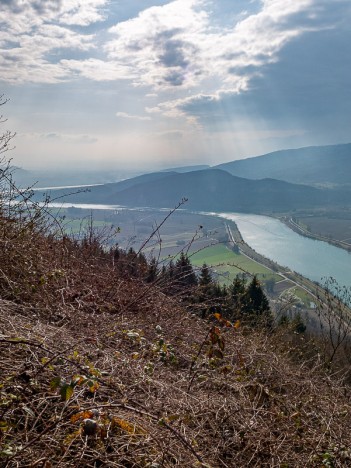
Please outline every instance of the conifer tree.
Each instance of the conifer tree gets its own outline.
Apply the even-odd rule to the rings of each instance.
[[[268,299],[264,293],[259,281],[255,275],[250,284],[249,284],[243,297],[242,312],[246,315],[250,315],[252,323],[254,324],[253,317],[259,317],[270,323],[272,319],[271,312]]]
[[[212,284],[213,283],[212,276],[208,267],[206,263],[204,263],[202,267],[200,272],[199,283],[200,286],[207,286]]]
[[[175,268],[176,277],[177,283],[183,286],[189,286],[187,287],[196,286],[198,283],[197,278],[190,261],[187,255],[182,252],[179,258],[176,263]]]
[[[157,266],[157,260],[153,257],[149,263],[148,266],[146,280],[148,283],[152,283],[156,280],[158,271]]]

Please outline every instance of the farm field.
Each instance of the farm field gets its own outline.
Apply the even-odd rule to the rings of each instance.
[[[132,247],[139,249],[155,230],[157,226],[161,226],[147,244],[143,250],[147,254],[157,254],[161,247],[163,256],[174,256],[182,249],[193,252],[215,243],[226,241],[226,234],[223,221],[216,217],[194,214],[180,210],[175,212],[162,224],[169,211],[151,210],[136,210],[118,209],[112,210],[100,209],[87,209],[71,207],[50,208],[51,215],[57,218],[66,233],[81,237],[92,224],[95,231],[113,228],[119,228],[118,233],[114,238],[114,243],[125,249]]]
[[[315,302],[315,298],[304,289],[298,286],[294,286],[292,287],[286,288],[282,294],[282,297],[286,296],[287,294],[295,296],[298,302],[304,306],[307,309],[311,308],[311,304]]]
[[[269,280],[278,281],[282,279],[279,275],[262,265],[242,254],[234,253],[226,243],[228,239],[224,223],[220,218],[181,211],[177,211],[170,216],[157,233],[147,244],[143,250],[146,255],[164,258],[176,257],[182,250],[188,252],[194,266],[199,267],[206,263],[213,268],[215,275],[222,284],[230,284],[238,273],[256,274],[263,283]],[[158,224],[160,225],[168,213],[152,210],[91,210],[71,207],[67,208],[52,209],[51,213],[61,221],[65,232],[80,237],[86,233],[92,223],[93,229],[97,232],[110,232],[110,228],[116,228],[116,233],[110,244],[117,244],[122,248],[127,249],[131,247],[138,249],[148,238]]]
[[[205,263],[210,266],[217,273],[219,281],[222,283],[231,283],[237,274],[246,272],[251,275],[257,275],[258,279],[264,283],[265,281],[273,279],[276,281],[282,280],[281,276],[273,272],[264,266],[250,259],[241,253],[237,254],[231,250],[226,246],[222,244],[218,244],[204,249],[199,252],[192,255],[191,258],[193,265],[200,267]]]

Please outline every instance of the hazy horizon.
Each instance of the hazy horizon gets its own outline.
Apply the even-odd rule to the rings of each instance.
[[[295,2],[288,0],[221,0],[132,0],[125,2],[106,0],[59,0],[55,2],[40,0],[3,0],[0,6],[0,38],[1,56],[0,93],[10,100],[2,111],[8,120],[2,127],[18,133],[13,143],[17,148],[9,154],[15,165],[26,169],[143,171],[198,164],[213,165],[283,149],[350,142],[351,100],[349,81],[351,63],[350,40],[351,3],[345,0],[302,0]]]

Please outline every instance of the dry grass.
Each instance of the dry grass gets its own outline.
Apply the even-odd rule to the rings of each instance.
[[[190,373],[191,364],[211,325],[191,316],[157,291],[151,291],[131,310],[122,310],[117,314],[88,314],[76,310],[68,323],[60,327],[46,323],[37,316],[34,309],[4,301],[0,302],[1,390],[1,447],[3,464],[8,467],[43,466],[170,467],[207,466],[218,467],[249,466],[295,467],[308,466],[349,466],[351,462],[349,449],[350,431],[350,409],[349,390],[334,378],[328,377],[321,371],[292,363],[287,354],[278,353],[273,340],[259,334],[246,334],[233,328],[220,329],[225,341],[224,359],[209,359],[205,345]],[[92,382],[78,383],[69,399],[49,387],[57,376],[68,383],[82,376],[88,377]],[[93,435],[84,435],[85,418],[96,420],[97,428]],[[138,285],[128,284],[128,296],[139,291]],[[160,339],[164,340],[165,346],[160,345]]]
[[[185,310],[178,298],[168,298],[160,289],[126,273],[117,263],[113,253],[106,252],[93,232],[81,243],[48,234],[45,218],[40,210],[28,213],[0,203],[0,465],[6,467],[175,467],[292,467],[351,466],[350,439],[351,435],[350,390],[340,378],[326,374],[316,357],[305,365],[289,344],[289,334],[271,336],[200,319]]]

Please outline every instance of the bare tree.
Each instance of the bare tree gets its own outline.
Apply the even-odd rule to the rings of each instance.
[[[325,341],[325,350],[329,365],[334,361],[337,355],[344,359],[347,355],[347,350],[351,343],[351,312],[350,308],[351,302],[351,289],[345,286],[341,286],[332,278],[327,278],[324,283],[323,288],[318,290],[317,312],[319,319],[320,327],[320,331]]]
[[[10,144],[10,141],[14,138],[15,134],[10,131],[6,130],[3,134],[0,134],[0,155],[9,150],[12,149],[9,144]],[[4,95],[0,95],[0,107],[6,104],[9,100],[5,99]],[[7,119],[5,119],[0,113],[0,124],[1,124],[5,123]]]

